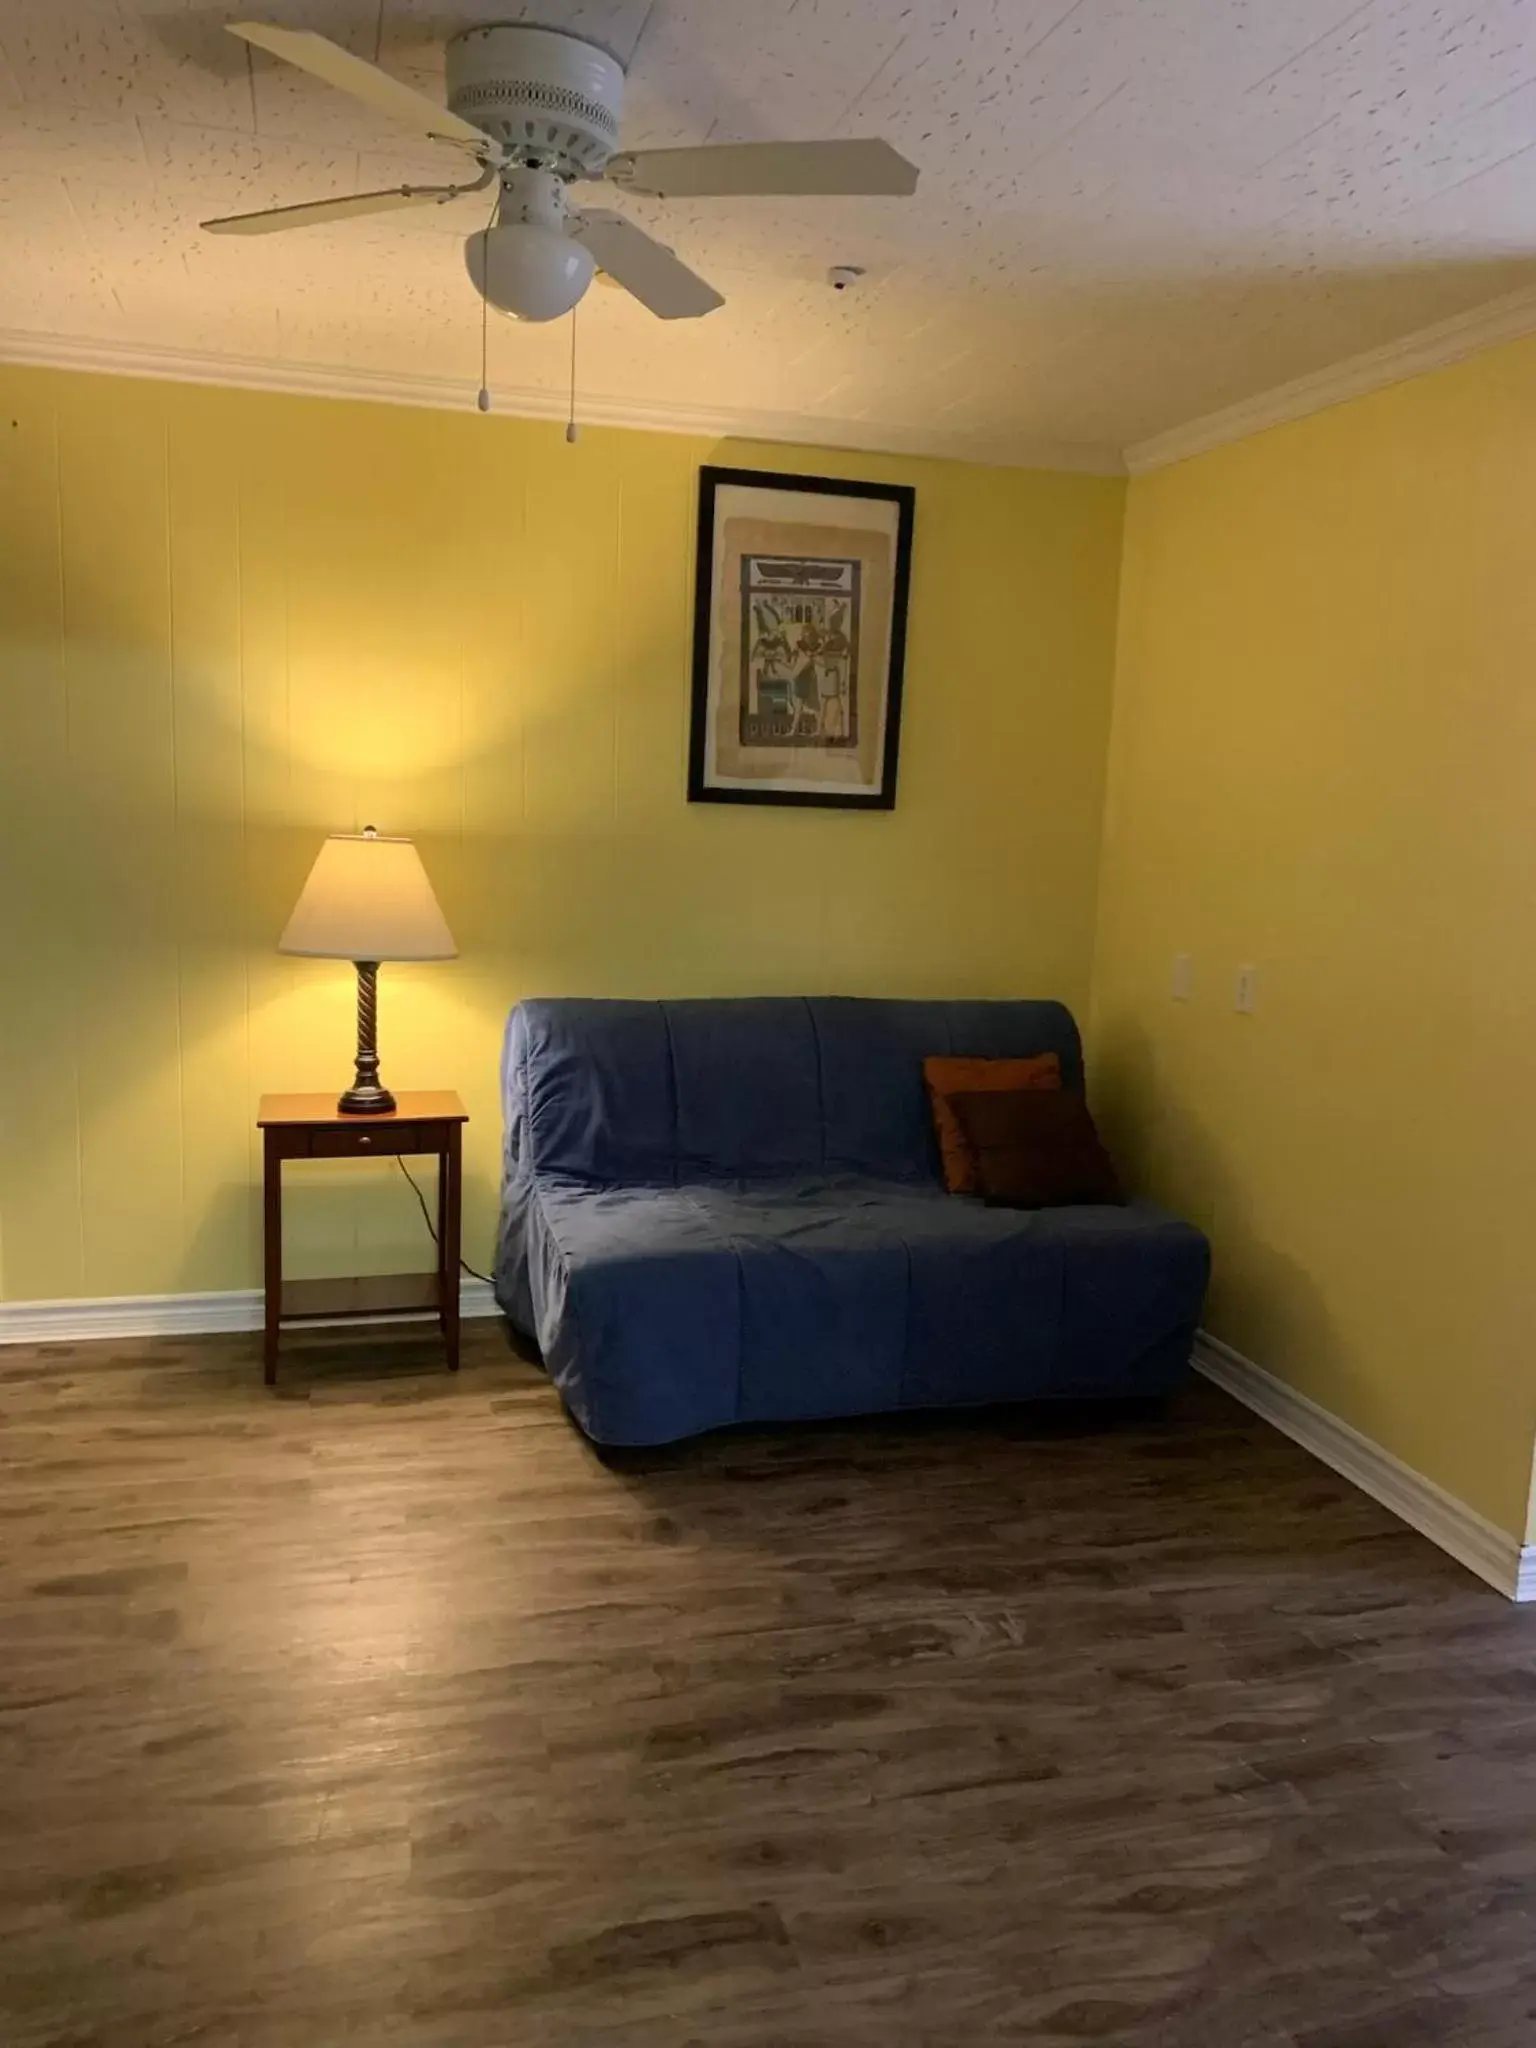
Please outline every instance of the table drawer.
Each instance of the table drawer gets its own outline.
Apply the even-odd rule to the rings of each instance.
[[[392,1122],[369,1127],[361,1125],[315,1129],[310,1134],[309,1154],[313,1157],[361,1157],[441,1151],[441,1126],[434,1124]]]

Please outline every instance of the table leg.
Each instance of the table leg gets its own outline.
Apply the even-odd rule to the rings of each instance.
[[[282,1282],[281,1155],[274,1130],[264,1131],[263,1213],[264,1257],[264,1383],[270,1387],[276,1383]]]
[[[457,1372],[460,1361],[460,1285],[462,1181],[462,1128],[457,1122],[449,1125],[445,1150],[439,1160],[439,1238],[441,1318],[449,1370]]]
[[[438,1293],[437,1298],[440,1330],[446,1339],[450,1272],[449,1217],[449,1167],[448,1142],[446,1134],[437,1156],[437,1202],[436,1235]]]

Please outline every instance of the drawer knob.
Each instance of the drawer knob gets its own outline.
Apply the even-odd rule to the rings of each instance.
[[[366,1147],[372,1143],[370,1135],[362,1134],[359,1140],[361,1146]]]

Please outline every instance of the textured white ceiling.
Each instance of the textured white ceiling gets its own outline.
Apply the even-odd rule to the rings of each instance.
[[[478,382],[479,306],[463,273],[459,241],[484,218],[483,201],[252,241],[200,236],[198,218],[446,172],[459,161],[222,33],[232,13],[317,29],[440,96],[442,42],[468,22],[525,17],[593,34],[630,63],[625,144],[883,133],[923,168],[916,200],[658,202],[618,198],[728,294],[727,308],[701,322],[662,325],[616,290],[593,291],[580,313],[581,384],[594,399],[845,425],[870,446],[921,439],[1013,459],[1040,450],[1091,460],[1536,280],[1536,0],[812,0],[543,0],[439,9],[429,0],[257,0],[229,11],[165,0],[0,0],[0,329],[306,366],[463,379],[468,403]],[[492,323],[492,383],[557,392],[566,374],[569,332]],[[821,280],[830,263],[866,265],[866,285],[839,298]]]

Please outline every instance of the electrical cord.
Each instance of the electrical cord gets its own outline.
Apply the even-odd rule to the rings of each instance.
[[[405,1164],[404,1159],[397,1154],[395,1160],[417,1199],[429,1234],[434,1244],[438,1244],[438,1233],[433,1221],[423,1192]],[[489,1277],[474,1268],[461,1256],[459,1264],[463,1272],[487,1285],[494,1285]]]

